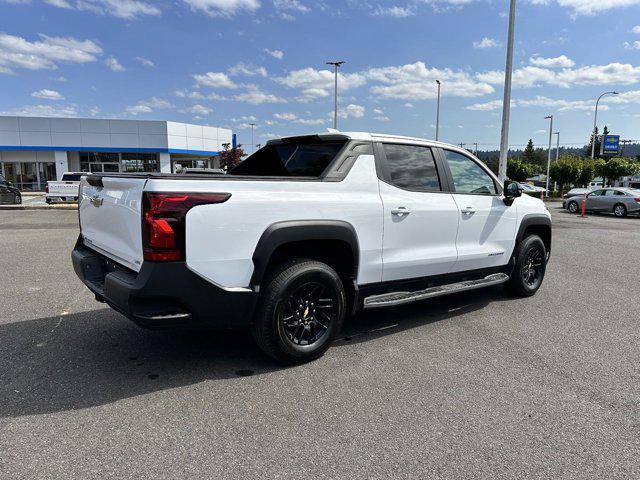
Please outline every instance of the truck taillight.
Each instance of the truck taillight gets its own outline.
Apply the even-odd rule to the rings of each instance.
[[[635,198],[635,200],[634,198],[635,202],[640,203],[640,198]]]
[[[49,192],[49,187],[48,180],[45,185],[45,193],[48,194]]]
[[[145,192],[143,196],[142,230],[143,242],[143,255],[145,260],[160,262],[180,261],[185,259],[185,233],[186,213],[193,207],[200,205],[222,203],[228,200],[232,194],[226,193],[175,193]]]

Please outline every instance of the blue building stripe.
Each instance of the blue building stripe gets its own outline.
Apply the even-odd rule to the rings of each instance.
[[[181,149],[159,148],[134,148],[88,147],[58,146],[8,146],[0,145],[0,150],[7,151],[13,150],[16,151],[71,151],[84,152],[135,153],[154,153],[187,154],[213,156],[218,155],[220,151],[208,151]]]

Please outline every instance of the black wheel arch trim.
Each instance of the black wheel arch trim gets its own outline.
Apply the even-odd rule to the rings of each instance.
[[[353,264],[354,277],[357,277],[359,262],[359,244],[357,235],[353,226],[348,222],[336,220],[296,220],[277,222],[269,226],[260,237],[252,257],[254,269],[249,286],[254,289],[260,285],[264,276],[271,257],[278,247],[289,243],[296,242],[325,240],[342,241],[349,245],[352,251],[354,266]]]
[[[551,224],[551,220],[548,216],[541,214],[526,214],[523,218],[520,224],[516,238],[516,247],[523,240],[525,232],[529,227],[536,226],[541,226],[545,227],[549,229],[549,244],[544,246],[547,248],[547,256],[551,250],[552,230]],[[513,253],[515,256],[516,249],[515,247]]]

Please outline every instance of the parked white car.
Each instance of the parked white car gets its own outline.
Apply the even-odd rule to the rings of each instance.
[[[46,203],[63,202],[73,202],[78,201],[78,193],[81,177],[88,174],[85,172],[67,172],[63,174],[61,181],[47,181],[45,189],[45,199]]]
[[[81,234],[71,257],[77,274],[97,298],[146,328],[192,325],[250,328],[258,345],[270,356],[287,363],[307,362],[323,354],[340,330],[345,316],[363,309],[382,308],[503,283],[513,295],[533,296],[543,280],[551,246],[551,218],[541,199],[523,195],[516,181],[501,184],[491,171],[469,152],[451,145],[414,138],[375,134],[333,133],[274,139],[225,175],[101,174],[82,177],[79,212]]]

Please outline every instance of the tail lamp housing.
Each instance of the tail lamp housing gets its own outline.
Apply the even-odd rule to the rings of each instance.
[[[226,193],[198,193],[144,192],[143,197],[142,227],[143,249],[144,260],[158,262],[185,261],[185,228],[187,212],[192,208],[199,205],[222,203],[228,200],[232,194]]]

